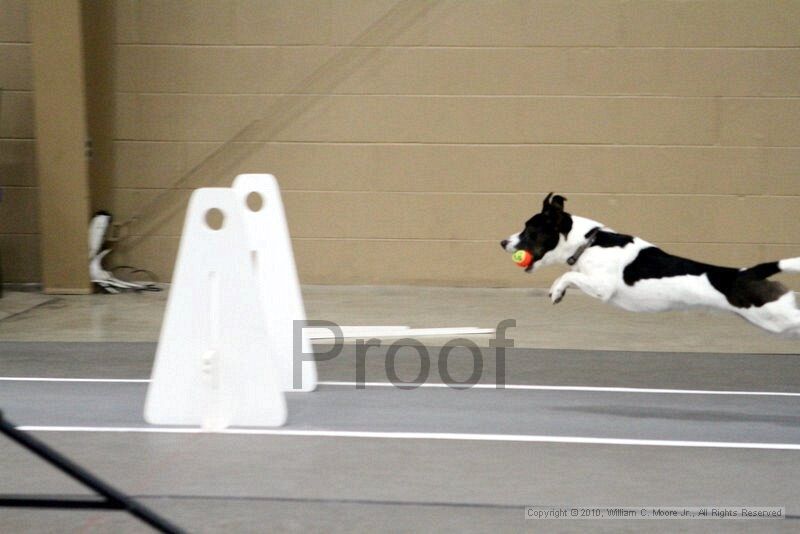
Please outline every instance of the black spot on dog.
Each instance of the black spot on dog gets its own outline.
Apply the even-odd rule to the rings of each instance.
[[[742,274],[746,276],[750,276],[757,279],[764,279],[781,272],[778,262],[767,262],[755,266],[745,270]]]
[[[705,274],[713,287],[725,296],[727,301],[733,306],[742,308],[759,307],[776,300],[789,290],[778,282],[766,280],[765,278],[780,271],[776,264],[762,264],[744,271],[732,268],[715,266],[671,255],[656,247],[649,247],[641,250],[637,256],[623,271],[623,281],[631,287],[640,280],[664,278],[689,275],[700,276]]]
[[[623,248],[629,244],[633,243],[634,239],[633,236],[606,231],[600,231],[596,232],[594,242],[591,246],[598,246],[604,248],[618,247]],[[591,231],[585,236],[588,237]]]
[[[770,302],[777,300],[788,292],[788,288],[779,282],[761,279],[750,279],[739,276],[734,282],[726,296],[727,300],[734,306],[742,308],[748,308],[751,306],[759,307]]]

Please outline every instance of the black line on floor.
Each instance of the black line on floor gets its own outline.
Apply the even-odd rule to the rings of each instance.
[[[72,496],[66,497],[59,496],[17,495],[5,495],[0,495],[0,507],[33,508],[79,509],[120,510],[125,510],[119,505],[106,500],[92,499],[83,499]]]
[[[40,303],[34,305],[29,308],[13,313],[4,317],[0,318],[0,322],[5,321],[16,318],[46,305],[51,304],[62,299],[55,297],[53,297]]]

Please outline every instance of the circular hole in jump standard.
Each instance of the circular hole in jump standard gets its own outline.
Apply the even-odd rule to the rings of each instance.
[[[216,231],[221,229],[224,225],[225,215],[220,209],[216,208],[212,208],[207,211],[205,215],[205,222],[209,228]]]
[[[246,196],[245,202],[247,206],[251,211],[256,212],[260,211],[264,206],[265,202],[263,197],[259,192],[253,191]]]

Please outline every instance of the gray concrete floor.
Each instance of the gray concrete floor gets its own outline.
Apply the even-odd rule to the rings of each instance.
[[[321,532],[520,532],[640,532],[644,531],[791,532],[800,529],[800,450],[780,449],[699,447],[455,439],[393,439],[338,436],[39,431],[34,434],[192,532],[316,531]],[[516,319],[517,327],[508,332],[515,342],[506,359],[506,384],[721,391],[800,392],[800,340],[773,337],[731,316],[699,311],[630,315],[574,293],[553,307],[542,290],[344,287],[304,287],[308,317],[348,324],[405,324],[417,327],[450,326],[493,327],[503,319]],[[721,395],[647,392],[518,390],[425,388],[405,392],[394,388],[325,385],[312,394],[290,394],[290,429],[564,436],[800,444],[799,396]],[[166,298],[165,293],[60,297],[9,293],[0,304],[0,377],[109,378],[145,380],[148,376]],[[146,383],[77,383],[0,380],[0,405],[18,425],[146,426],[138,417]],[[524,521],[524,505],[585,506],[708,506],[749,505],[784,506],[792,519],[780,521]],[[118,512],[40,511],[0,508],[0,532],[144,532],[143,524]],[[0,494],[83,495],[87,491],[7,440],[0,438]],[[318,364],[322,381],[351,381],[355,372],[354,346],[335,359]],[[385,345],[367,359],[366,380],[386,383]],[[488,336],[475,336],[487,364],[481,383],[496,381]],[[399,376],[414,377],[418,360],[399,359]],[[471,372],[464,359],[453,357],[451,374],[462,378]],[[447,340],[422,339],[432,354]]]
[[[309,319],[324,319],[344,325],[386,325],[401,324],[417,327],[453,326],[476,326],[492,328],[505,319],[515,319],[517,327],[509,331],[517,347],[633,351],[711,352],[790,354],[800,352],[800,339],[787,339],[761,331],[735,316],[707,310],[692,310],[654,314],[626,312],[601,303],[572,290],[559,305],[551,305],[546,290],[394,287],[306,286],[302,289]],[[0,300],[0,314],[8,302],[18,302],[26,297],[38,307],[0,322],[0,340],[13,341],[157,341],[167,294],[163,293],[45,297],[32,293],[7,293],[8,297]],[[488,346],[489,335],[472,338],[480,345]],[[433,345],[447,340],[427,338]]]

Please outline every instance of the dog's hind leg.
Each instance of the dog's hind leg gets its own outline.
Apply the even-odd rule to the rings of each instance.
[[[760,306],[754,306],[746,308],[740,308],[735,311],[750,322],[764,329],[774,333],[795,335],[800,336],[800,311],[796,304],[794,292],[789,291],[776,300]]]

